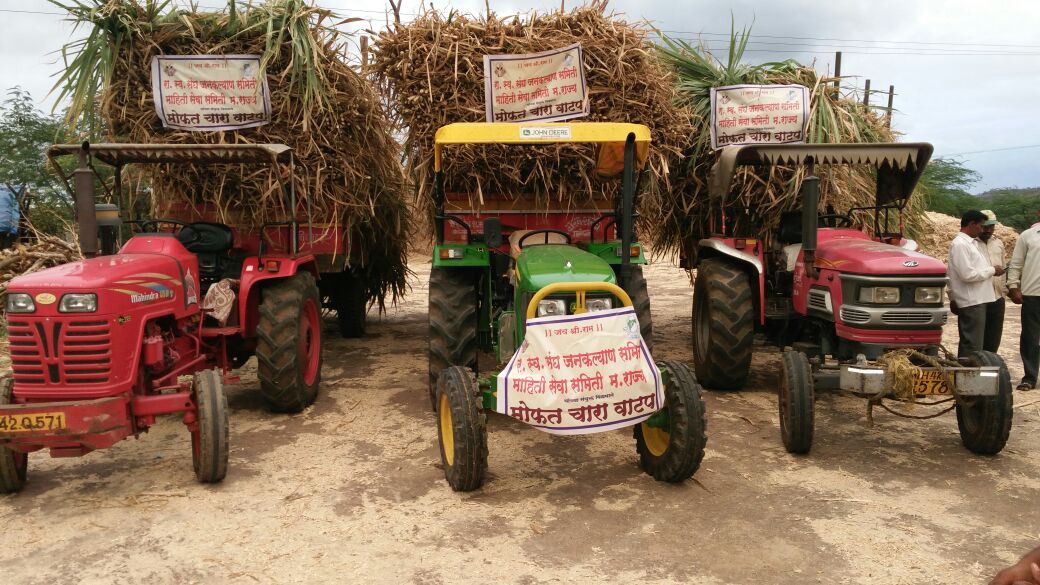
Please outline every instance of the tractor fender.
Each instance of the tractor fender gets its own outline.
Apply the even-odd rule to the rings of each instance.
[[[762,257],[761,242],[754,248],[758,251],[758,255],[751,254],[735,247],[735,238],[707,238],[699,240],[697,255],[698,262],[706,258],[728,257],[747,272],[750,282],[757,283],[757,291],[753,292],[759,325],[765,325],[765,277]]]
[[[239,320],[243,337],[250,338],[255,337],[255,330],[259,319],[258,310],[263,283],[288,278],[302,271],[311,272],[317,281],[320,277],[316,260],[313,255],[304,255],[293,257],[264,255],[262,266],[258,257],[249,257],[243,263],[239,288]],[[272,270],[276,263],[276,268]]]

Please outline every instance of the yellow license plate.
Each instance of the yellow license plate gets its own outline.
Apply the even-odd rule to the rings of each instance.
[[[65,413],[61,412],[44,412],[21,415],[0,415],[0,432],[22,432],[58,430],[65,429],[66,425]]]
[[[915,380],[915,395],[948,395],[952,393],[946,381],[946,377],[940,371],[923,371]]]

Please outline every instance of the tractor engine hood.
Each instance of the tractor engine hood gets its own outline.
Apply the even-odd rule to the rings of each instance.
[[[534,292],[550,284],[560,282],[603,282],[616,283],[614,272],[611,266],[601,258],[570,245],[560,244],[529,245],[522,249],[517,258],[516,265],[518,276],[518,284],[523,290]]]
[[[820,231],[821,238],[816,255],[815,266],[820,269],[833,269],[841,272],[885,276],[943,276],[946,272],[946,265],[939,260],[918,252],[864,238],[823,238],[824,230]]]

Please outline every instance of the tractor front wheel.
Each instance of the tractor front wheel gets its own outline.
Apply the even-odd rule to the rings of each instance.
[[[486,420],[473,372],[463,367],[454,366],[445,369],[438,377],[436,398],[439,442],[445,478],[454,491],[473,491],[483,484],[487,467],[487,453]]]
[[[27,470],[28,454],[14,451],[0,445],[0,493],[4,494],[20,492],[27,479]],[[12,404],[13,400],[13,379],[8,376],[0,381],[0,405]]]
[[[669,361],[662,361],[657,364],[661,370],[665,401],[664,408],[649,419],[636,426],[634,431],[641,468],[657,480],[671,482],[681,482],[692,476],[698,468],[703,458],[706,444],[706,427],[705,408],[701,395],[701,388],[691,370],[685,364]]]
[[[788,350],[782,354],[782,371],[780,376],[778,395],[781,438],[787,451],[796,454],[807,454],[811,449],[814,431],[814,381],[810,365],[804,353]]]
[[[294,413],[301,411],[315,401],[319,389],[322,360],[321,347],[320,297],[313,275],[308,272],[301,272],[267,286],[261,291],[262,301],[259,308],[260,318],[256,329],[258,338],[256,352],[262,393],[273,411]]]
[[[477,340],[478,318],[477,274],[472,270],[434,267],[430,274],[428,316],[429,395],[432,409],[437,411],[437,396],[438,378],[445,369],[454,366],[461,366],[477,372]]]
[[[210,369],[195,373],[193,383],[193,395],[197,410],[197,430],[192,433],[192,450],[194,471],[199,482],[208,483],[220,482],[226,476],[229,456],[229,422],[227,401],[220,375],[217,370]]]
[[[987,455],[995,455],[1003,449],[1008,439],[1013,420],[1013,399],[1011,381],[1006,364],[1002,358],[996,354],[985,351],[978,351],[967,355],[967,361],[972,366],[996,366],[1000,368],[998,378],[998,393],[994,396],[981,396],[958,398],[956,412],[960,436],[965,447],[976,454]]]
[[[650,300],[647,288],[647,284],[642,269],[642,265],[619,265],[614,267],[618,284],[631,298],[640,326],[642,336],[647,350],[652,356],[653,342],[653,330]]]
[[[754,310],[751,287],[747,274],[741,269],[718,259],[710,258],[699,263],[694,287],[693,332],[694,366],[699,381],[710,389],[738,390],[746,384],[750,367],[754,335]]]

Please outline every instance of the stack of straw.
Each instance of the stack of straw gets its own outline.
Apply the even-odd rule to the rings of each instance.
[[[81,255],[76,241],[69,242],[54,236],[36,233],[34,242],[26,244],[20,243],[11,248],[0,250],[0,306],[6,306],[6,293],[10,280],[21,275],[30,274],[51,267],[81,259]]]
[[[357,268],[366,278],[369,297],[382,304],[388,292],[395,298],[404,291],[409,221],[405,179],[391,125],[376,89],[345,63],[346,40],[336,29],[333,14],[299,0],[270,0],[263,4],[236,5],[232,0],[224,12],[200,12],[197,6],[182,10],[166,0],[74,0],[67,6],[52,0],[70,12],[72,22],[91,28],[88,36],[65,47],[67,66],[59,82],[63,97],[72,99],[71,117],[89,113],[96,95],[100,95],[100,110],[113,141],[152,143],[285,143],[295,151],[298,206],[294,211],[272,175],[252,167],[166,167],[149,176],[153,192],[151,213],[160,213],[165,205],[181,203],[198,210],[215,210],[219,220],[237,227],[255,227],[262,222],[286,220],[293,215],[302,221],[339,227],[353,233],[351,245],[362,249],[363,266]],[[271,96],[272,122],[258,128],[224,132],[187,132],[163,128],[153,106],[149,65],[154,55],[247,54],[262,55]]]
[[[492,54],[520,54],[540,52],[581,42],[590,97],[590,116],[575,121],[637,122],[651,128],[653,141],[650,160],[647,197],[668,188],[669,171],[676,166],[693,128],[686,110],[674,106],[675,84],[647,38],[649,30],[628,23],[606,9],[606,2],[598,0],[572,11],[500,18],[493,13],[477,17],[450,12],[445,14],[431,8],[407,24],[396,22],[379,34],[375,44],[373,71],[386,90],[407,136],[404,143],[407,173],[417,187],[418,203],[430,220],[432,208],[433,140],[437,128],[452,122],[485,122],[483,55]],[[523,193],[559,209],[587,200],[614,201],[618,181],[600,181],[591,174],[595,154],[588,145],[545,145],[520,147],[486,146],[452,147],[445,157],[446,191],[469,194],[472,203],[479,205],[487,193],[507,196]]]

